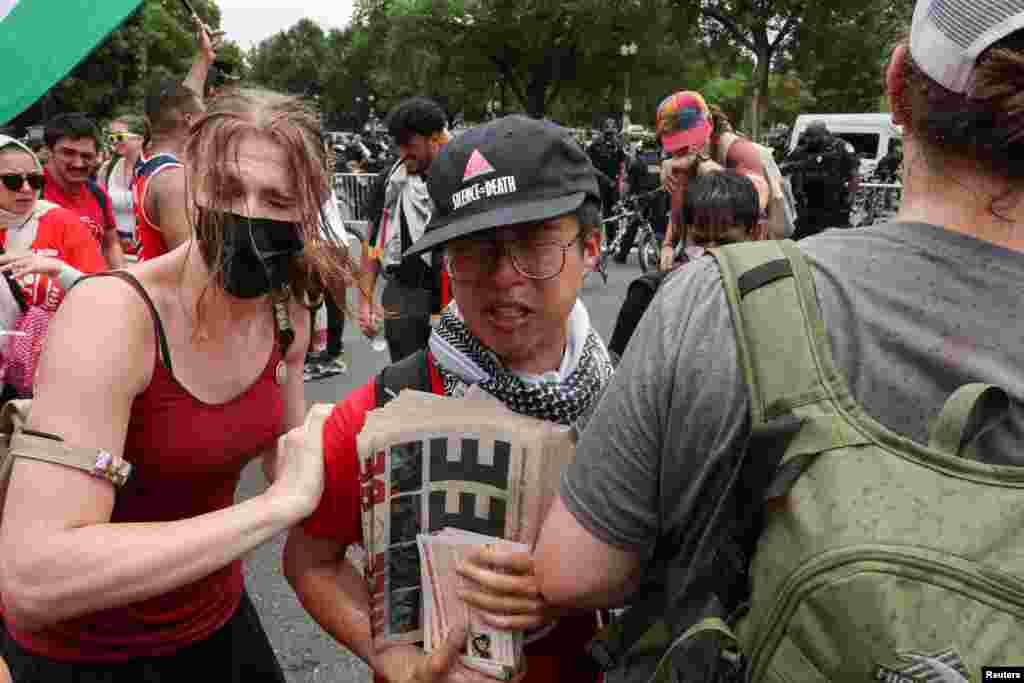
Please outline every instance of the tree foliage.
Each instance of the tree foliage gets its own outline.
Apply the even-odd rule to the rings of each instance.
[[[265,40],[247,54],[232,43],[222,48],[219,59],[255,84],[316,99],[330,127],[358,125],[409,95],[427,95],[439,101],[452,115],[460,114],[470,121],[483,119],[492,108],[503,112],[520,111],[576,125],[622,116],[626,97],[632,101],[631,119],[651,126],[658,101],[680,88],[701,91],[753,135],[772,122],[789,122],[801,111],[872,111],[882,103],[882,72],[891,47],[909,24],[912,0],[846,0],[829,3],[792,0],[537,0],[355,0],[353,21],[346,29],[326,31],[307,18]],[[138,10],[42,100],[14,123],[32,123],[58,111],[86,111],[100,119],[140,107],[147,85],[160,77],[185,73],[195,53],[194,35],[180,0],[145,0]],[[190,0],[205,21],[215,28],[221,23],[216,0]],[[632,42],[639,47],[635,56],[622,56],[619,47]]]
[[[343,30],[326,30],[307,18],[261,42],[247,54],[231,43],[222,49],[220,59],[255,84],[316,99],[330,127],[361,124],[373,111],[381,115],[402,98],[418,94],[436,98],[452,115],[461,114],[469,121],[483,119],[492,108],[503,112],[520,111],[578,126],[622,115],[627,96],[632,102],[631,120],[652,125],[657,102],[676,89],[701,90],[751,133],[774,122],[788,122],[801,111],[869,111],[880,107],[883,69],[890,48],[909,24],[912,0],[847,0],[831,3],[788,0],[546,0],[355,0],[353,22]],[[140,106],[147,85],[159,77],[185,73],[195,53],[194,37],[180,0],[146,0],[131,17],[22,118],[29,124],[57,111],[87,111],[101,119]],[[191,0],[208,25],[219,27],[220,15],[215,0]],[[619,47],[632,42],[639,47],[635,56],[622,56]]]
[[[123,23],[36,104],[12,122],[16,126],[31,125],[61,111],[82,111],[102,120],[127,111],[140,111],[147,87],[157,79],[170,76],[184,77],[196,53],[196,46],[193,28],[180,0],[146,0]],[[220,26],[220,11],[214,0],[189,0],[197,13],[212,29]],[[236,45],[228,44],[223,49],[225,61],[241,63],[242,53]]]
[[[702,90],[755,135],[763,123],[787,121],[808,107],[867,112],[877,107],[882,90],[879,76],[893,40],[908,24],[910,0],[846,0],[842,3],[815,3],[808,0],[628,0],[614,4],[589,0],[527,0],[511,3],[500,0],[357,0],[355,19],[351,30],[352,54],[372,53],[373,59],[351,66],[383,102],[414,94],[433,96],[470,119],[482,118],[492,101],[505,111],[517,110],[574,123],[621,115],[628,82],[634,120],[651,123],[659,99],[678,89]],[[619,55],[620,46],[631,41],[640,47],[633,58]]]
[[[844,112],[875,111],[884,92],[883,75],[892,48],[908,30],[913,9],[912,0],[868,0],[861,11],[853,12],[844,5],[837,3],[814,5],[812,19],[800,27],[788,68],[797,73],[813,94],[815,110],[819,112]]]

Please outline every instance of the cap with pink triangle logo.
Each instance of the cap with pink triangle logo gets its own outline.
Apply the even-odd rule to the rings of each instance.
[[[470,129],[460,134],[443,147],[431,165],[426,178],[428,190],[434,205],[433,215],[422,236],[404,255],[409,256],[438,248],[451,240],[498,227],[539,222],[574,212],[589,197],[599,202],[600,194],[595,170],[586,154],[568,130],[552,122],[513,114]]]
[[[465,172],[463,178],[463,182],[468,181],[485,174],[495,172],[493,167],[484,157],[478,149],[474,149],[466,166]]]

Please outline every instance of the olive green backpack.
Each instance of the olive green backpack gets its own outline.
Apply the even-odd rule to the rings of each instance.
[[[748,243],[715,249],[737,332],[738,350],[751,398],[751,441],[723,496],[717,496],[698,552],[679,562],[704,568],[703,576],[673,568],[670,593],[644,597],[591,643],[591,655],[617,680],[815,683],[828,681],[981,682],[981,666],[1024,665],[1024,468],[981,463],[972,443],[979,433],[1009,410],[1009,398],[1000,388],[979,384],[964,385],[949,398],[931,426],[927,448],[886,429],[859,407],[833,362],[809,266],[792,241]]]

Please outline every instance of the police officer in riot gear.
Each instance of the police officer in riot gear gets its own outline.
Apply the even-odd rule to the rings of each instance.
[[[781,166],[784,173],[790,175],[797,200],[799,213],[794,240],[810,236],[832,227],[849,227],[852,196],[856,189],[858,178],[859,159],[852,145],[830,133],[825,123],[818,121],[810,125],[801,137],[799,145],[786,158]]]
[[[628,193],[633,194],[646,194],[658,189],[661,184],[660,178],[662,155],[657,139],[643,139],[635,157],[628,165],[627,173]],[[670,198],[667,192],[660,192],[641,201],[645,216],[650,222],[659,239],[664,237],[669,209]],[[619,251],[614,257],[617,262],[624,263],[633,245],[638,224],[631,221],[628,232],[624,237]]]
[[[898,183],[900,179],[901,168],[903,163],[902,142],[900,139],[894,139],[890,141],[890,148],[887,154],[878,162],[875,171],[875,175],[881,183]]]
[[[618,194],[617,186],[619,177],[626,159],[626,155],[618,138],[618,131],[614,120],[609,118],[605,122],[602,134],[594,139],[587,149],[587,153],[593,165],[597,171],[602,198],[603,213],[605,217],[609,216]]]

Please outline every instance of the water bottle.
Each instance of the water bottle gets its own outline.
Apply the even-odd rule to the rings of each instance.
[[[371,347],[374,352],[382,352],[387,351],[388,347],[384,332],[384,320],[379,320],[377,326],[376,333],[371,342]]]

